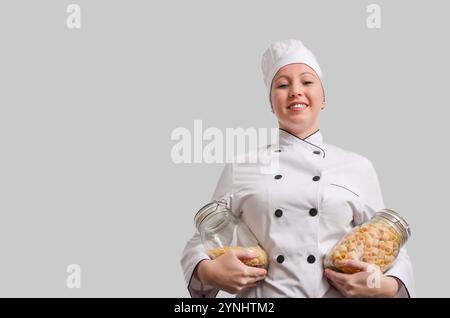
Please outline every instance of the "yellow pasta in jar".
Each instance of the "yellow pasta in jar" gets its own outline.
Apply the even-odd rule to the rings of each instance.
[[[255,252],[257,256],[255,258],[243,260],[243,263],[249,266],[260,267],[267,267],[267,255],[265,251],[261,247],[257,246],[247,247],[246,248],[239,246],[226,246],[222,247],[213,248],[208,250],[208,255],[212,260],[222,255],[228,251],[241,249],[250,250]]]
[[[391,267],[398,254],[400,246],[404,243],[409,236],[409,226],[403,232],[397,229],[392,225],[386,222],[378,220],[380,222],[369,222],[359,227],[356,227],[353,231],[349,233],[339,242],[335,246],[326,256],[324,262],[325,267],[329,267],[347,273],[351,273],[356,272],[354,268],[347,267],[343,266],[343,261],[350,260],[358,260],[378,266],[384,272]],[[390,210],[383,210],[378,213],[385,211],[395,212]]]

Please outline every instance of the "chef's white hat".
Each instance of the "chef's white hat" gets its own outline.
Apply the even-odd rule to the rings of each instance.
[[[280,41],[272,43],[263,54],[261,66],[264,78],[264,81],[270,95],[272,80],[279,69],[286,65],[296,63],[302,63],[307,65],[313,69],[320,78],[323,76],[319,65],[315,57],[311,51],[303,45],[301,41],[293,39],[287,39],[289,40]]]

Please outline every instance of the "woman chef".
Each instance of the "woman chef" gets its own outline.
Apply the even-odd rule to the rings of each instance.
[[[325,104],[321,70],[313,54],[298,40],[291,39],[273,43],[265,52],[262,59],[262,69],[273,112],[277,118],[279,127],[278,163],[278,170],[273,174],[254,173],[248,165],[233,163],[226,166],[221,176],[212,199],[216,200],[232,197],[232,212],[241,217],[250,228],[268,255],[268,270],[246,266],[241,260],[255,257],[252,251],[228,252],[213,260],[207,257],[198,232],[189,240],[184,249],[181,262],[188,288],[192,297],[215,297],[220,289],[241,297],[407,297],[414,296],[414,283],[411,263],[405,249],[401,249],[394,266],[379,277],[379,284],[374,288],[367,283],[369,276],[368,263],[352,261],[346,265],[361,270],[353,274],[340,273],[323,268],[322,260],[331,247],[356,225],[367,220],[384,205],[376,172],[370,161],[361,155],[324,143],[319,126],[320,113]]]

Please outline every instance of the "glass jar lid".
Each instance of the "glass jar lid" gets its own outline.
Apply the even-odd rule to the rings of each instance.
[[[403,217],[402,217],[396,212],[392,210],[388,209],[383,209],[376,213],[376,216],[378,216],[388,220],[388,221],[392,223],[399,228],[403,236],[405,241],[411,236],[411,230],[409,225]]]
[[[194,218],[194,221],[196,225],[197,229],[199,229],[201,224],[206,218],[214,213],[221,211],[226,211],[227,205],[227,201],[225,200],[222,200],[218,201],[214,201],[207,204],[202,207],[196,214]]]

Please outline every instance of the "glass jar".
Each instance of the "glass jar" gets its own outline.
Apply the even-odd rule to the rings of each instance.
[[[255,236],[241,218],[235,216],[228,207],[228,203],[224,200],[219,201],[214,201],[201,208],[196,214],[194,220],[201,237],[202,242],[210,259],[215,259],[230,250],[245,249],[254,251],[257,255],[255,258],[242,260],[245,265],[266,268],[268,263],[266,252],[260,246]]]
[[[370,220],[356,227],[342,238],[330,251],[324,259],[324,267],[346,273],[353,273],[358,271],[355,269],[343,266],[342,262],[348,260],[358,260],[378,266],[383,273],[389,269],[394,263],[398,255],[401,246],[405,244],[411,234],[410,228],[406,220],[394,211],[387,209],[383,209],[375,214]]]

